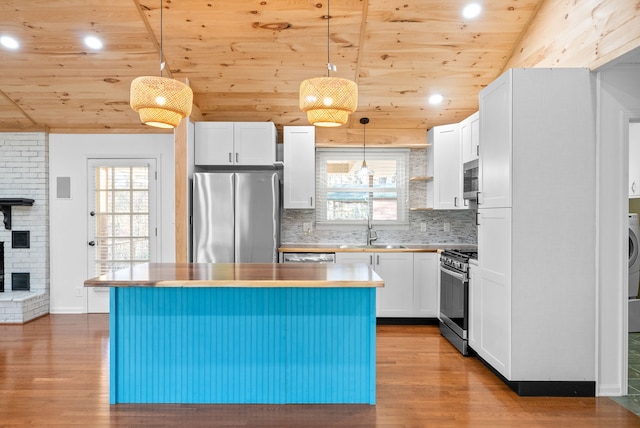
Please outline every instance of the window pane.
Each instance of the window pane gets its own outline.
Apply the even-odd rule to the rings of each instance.
[[[131,212],[131,193],[128,191],[118,191],[114,193],[114,212],[121,213],[127,213]]]
[[[148,213],[148,191],[136,191],[132,192],[133,200],[132,212],[137,213]]]
[[[131,181],[130,182],[131,176],[131,168],[113,168],[113,180],[115,189],[129,189]]]
[[[398,220],[397,211],[397,200],[393,199],[373,199],[373,220]]]
[[[118,237],[127,237],[131,236],[131,228],[130,217],[126,215],[120,216],[114,216],[114,226],[113,230],[112,235]]]
[[[148,239],[134,239],[132,243],[133,243],[133,259],[136,260],[147,261],[149,258],[149,243]]]
[[[149,232],[148,215],[133,215],[132,217],[133,231],[132,236],[139,237],[149,237]]]
[[[113,259],[118,260],[123,260],[125,261],[130,259],[131,253],[131,241],[128,239],[116,239],[115,242],[113,252]]]
[[[132,189],[148,189],[148,167],[133,167],[132,170]]]

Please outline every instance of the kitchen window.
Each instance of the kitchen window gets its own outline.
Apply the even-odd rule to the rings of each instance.
[[[367,167],[373,171],[373,175],[364,175],[358,174],[363,162],[363,149],[317,149],[316,154],[316,187],[317,191],[316,212],[316,220],[319,225],[327,225],[361,223],[369,218],[377,225],[406,225],[408,221],[408,201],[407,193],[409,149],[366,149],[366,159]]]

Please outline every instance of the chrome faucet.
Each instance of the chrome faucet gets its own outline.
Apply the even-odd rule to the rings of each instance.
[[[377,234],[377,232],[372,229],[373,227],[370,219],[367,215],[367,246],[371,246],[373,241],[375,241],[378,239]]]

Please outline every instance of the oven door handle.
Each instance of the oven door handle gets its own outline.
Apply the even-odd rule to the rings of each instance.
[[[446,273],[454,277],[463,281],[466,281],[467,279],[466,275],[465,274],[450,270],[444,266],[441,265],[440,268],[441,271]]]

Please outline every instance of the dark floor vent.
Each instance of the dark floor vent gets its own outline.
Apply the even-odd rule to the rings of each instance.
[[[12,273],[12,291],[30,291],[30,273]]]

